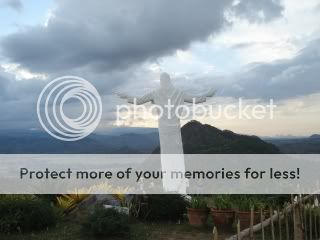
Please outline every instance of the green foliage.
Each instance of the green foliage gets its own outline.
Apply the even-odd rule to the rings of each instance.
[[[42,230],[54,225],[57,223],[58,217],[57,211],[47,202],[28,196],[23,195],[14,197],[13,196],[3,197],[0,200],[0,232],[9,234],[15,232],[28,232]]]
[[[234,208],[234,203],[232,198],[231,195],[225,194],[223,194],[218,195],[214,195],[213,199],[214,203],[214,207],[217,209],[223,210],[224,209],[230,209]]]
[[[319,217],[320,215],[320,208],[310,204],[311,203],[306,203],[308,204],[303,205],[307,220],[308,219],[310,218],[310,213],[312,218],[317,217]]]
[[[254,210],[265,209],[266,205],[266,201],[262,196],[256,195],[235,195],[234,198],[234,204],[239,211],[250,211],[252,207]]]
[[[253,206],[254,210],[264,209],[267,209],[271,207],[274,209],[281,208],[285,205],[286,202],[290,201],[290,195],[247,195],[243,194],[245,195],[234,195],[233,198],[234,204],[238,210],[243,211],[249,211]]]
[[[42,200],[50,202],[55,204],[57,199],[57,195],[55,194],[38,194],[34,196],[38,197],[37,198]]]
[[[180,195],[174,195],[168,194],[170,195],[146,195],[146,206],[140,210],[139,218],[143,220],[154,221],[176,221],[182,218],[182,215],[186,212],[187,203],[184,197]]]
[[[120,213],[113,209],[106,209],[101,206],[95,208],[94,212],[87,217],[84,222],[82,226],[85,233],[95,237],[106,237],[107,240],[110,237],[116,237],[125,236],[129,234],[129,225],[128,216],[122,213]]]
[[[192,196],[191,200],[190,207],[196,209],[207,209],[207,203],[205,199],[203,197],[199,196]]]
[[[35,195],[27,194],[1,194],[0,197],[0,202],[4,200],[33,200],[37,198]]]
[[[274,209],[283,208],[286,202],[290,201],[290,195],[247,195],[243,194],[239,195],[232,195],[224,194],[222,195],[213,195],[212,200],[212,207],[222,210],[223,209],[233,209],[241,211],[250,211],[252,206],[256,210],[263,209],[267,209],[271,207]]]
[[[286,203],[291,202],[290,195],[260,195],[260,196],[263,200],[266,206],[266,208],[268,208],[272,207],[273,209],[282,208],[283,208]]]
[[[133,195],[129,200],[127,197],[125,203],[127,204],[124,206],[129,208],[129,215],[135,218],[139,218],[141,209],[145,206],[145,196],[143,195]]]

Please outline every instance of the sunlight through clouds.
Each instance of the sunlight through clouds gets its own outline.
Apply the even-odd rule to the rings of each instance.
[[[310,133],[319,129],[319,104],[320,46],[320,5],[318,0],[307,0],[303,2],[296,0],[244,0],[234,1],[206,0],[201,3],[193,0],[187,0],[183,3],[166,0],[120,1],[106,0],[82,1],[80,5],[78,0],[62,0],[26,1],[10,0],[10,4],[0,5],[0,26],[2,30],[0,38],[0,105],[2,126],[23,127],[40,128],[33,114],[26,114],[32,107],[39,91],[43,85],[56,77],[67,75],[77,75],[87,79],[97,88],[102,96],[105,109],[103,118],[106,122],[101,123],[99,131],[114,124],[114,108],[119,102],[114,95],[116,90],[131,91],[139,96],[159,86],[159,74],[163,71],[169,72],[175,85],[184,90],[198,93],[212,87],[217,89],[216,101],[226,104],[241,97],[247,101],[266,101],[271,98],[278,102],[277,119],[271,122],[213,120],[207,119],[202,120],[218,127],[245,133],[265,135]],[[155,121],[131,121],[128,126],[155,127]],[[18,102],[23,121],[18,121],[19,112],[12,112],[13,106],[12,101]],[[290,127],[284,124],[290,121]]]

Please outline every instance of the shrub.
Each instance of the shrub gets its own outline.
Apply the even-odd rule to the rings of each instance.
[[[106,209],[101,206],[95,208],[94,212],[87,217],[84,221],[82,225],[85,233],[95,237],[109,237],[126,236],[129,232],[129,225],[128,216],[122,213],[120,213],[113,209]]]
[[[38,197],[37,198],[51,203],[56,204],[57,196],[56,194],[38,194],[34,196]]]
[[[217,209],[221,210],[230,209],[234,208],[234,204],[231,195],[225,194],[222,194],[218,195],[214,195],[213,197],[214,203],[214,207]]]
[[[0,197],[0,202],[6,200],[33,200],[38,198],[34,195],[28,194],[1,194]]]
[[[266,200],[260,196],[258,195],[247,195],[243,194],[245,195],[235,195],[234,199],[236,208],[240,211],[250,211],[252,207],[255,211],[256,211],[260,209],[264,209],[266,205]]]
[[[206,200],[202,197],[198,196],[192,196],[191,200],[190,207],[196,209],[205,209],[207,208],[207,204]]]
[[[182,218],[182,215],[186,212],[187,203],[184,197],[180,195],[148,195],[146,199],[146,207],[140,211],[140,218],[151,221],[176,221]]]
[[[28,232],[40,230],[45,229],[56,224],[58,216],[55,210],[48,202],[37,199],[12,197],[13,198],[8,197],[0,199],[0,232],[4,233],[21,232]]]

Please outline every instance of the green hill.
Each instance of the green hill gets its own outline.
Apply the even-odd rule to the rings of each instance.
[[[182,129],[182,136],[184,148],[184,153],[189,154],[214,154],[212,153],[219,154],[265,154],[272,153],[270,154],[280,153],[279,149],[274,145],[266,142],[255,136],[241,135],[228,130],[221,130],[212,126],[195,121],[191,121],[184,125]]]
[[[221,130],[210,125],[206,124],[202,124],[197,121],[190,121],[182,127],[182,136],[184,151],[185,154],[275,154],[280,153],[279,149],[274,145],[272,143],[268,143],[255,136],[251,136],[238,134],[228,130]],[[159,153],[159,147],[153,152],[155,153]]]

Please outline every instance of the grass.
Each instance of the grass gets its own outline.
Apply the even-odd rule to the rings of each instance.
[[[75,221],[68,221],[67,219],[57,224],[56,227],[51,228],[46,230],[46,231],[37,232],[22,234],[9,234],[11,235],[0,234],[0,239],[11,240],[46,240],[44,239],[53,240],[53,239],[57,240],[86,239],[90,240],[87,238],[82,237],[81,228],[80,224],[79,224]]]
[[[108,238],[108,240],[119,240],[123,239],[138,240],[145,240],[149,239],[160,240],[165,239],[167,235],[174,236],[174,232],[181,236],[197,236],[200,234],[207,236],[205,239],[210,239],[213,225],[210,216],[208,219],[208,225],[205,227],[193,227],[185,222],[181,224],[169,223],[147,223],[135,222],[130,224],[130,236],[123,238],[114,238],[112,239]],[[0,239],[3,240],[75,240],[73,239],[82,240],[96,240],[96,239],[88,236],[82,231],[81,224],[81,216],[72,216],[64,217],[63,220],[58,223],[56,227],[51,228],[44,231],[25,234],[12,234],[10,235],[0,234]],[[265,228],[266,238],[264,239],[271,239],[270,234],[270,227]],[[219,236],[229,236],[233,233],[227,233],[219,232]],[[254,234],[256,240],[261,240],[261,233]],[[277,224],[275,224],[275,235],[278,236],[278,231]],[[284,229],[282,229],[283,233],[284,235]],[[176,239],[182,239],[181,237]]]
[[[3,240],[75,240],[73,239],[82,240],[96,240],[95,238],[91,238],[82,231],[80,222],[78,219],[70,218],[66,218],[56,226],[45,231],[29,233],[25,234],[9,234],[11,235],[0,234],[0,239]],[[190,226],[186,223],[182,224],[166,223],[144,223],[138,222],[130,224],[130,236],[124,239],[139,240],[158,239],[159,236],[170,233],[175,232],[188,234],[201,233],[210,233],[213,229],[210,227],[199,228]],[[118,238],[114,238],[113,240],[121,240]]]
[[[172,236],[176,233],[180,236],[195,236],[199,234],[208,234],[208,236],[211,236],[212,229],[212,225],[211,217],[208,218],[208,226],[200,228],[190,226],[187,222],[187,217],[182,224],[170,223],[171,222],[159,223],[148,223],[136,221],[130,223],[130,236],[121,239],[138,240],[149,240],[147,239],[161,240],[165,239],[168,235]],[[62,217],[62,218],[55,227],[50,228],[44,231],[30,233],[18,234],[9,234],[11,235],[0,234],[0,239],[3,240],[75,240],[97,240],[85,234],[82,230],[81,223],[86,214],[82,214],[72,215]],[[108,240],[121,240],[118,238],[108,238]]]
[[[55,227],[48,229],[44,231],[28,233],[21,234],[21,233],[7,235],[5,234],[0,234],[0,239],[3,240],[76,240],[74,239],[81,240],[95,240],[97,239],[86,235],[82,230],[80,220],[68,217],[63,220],[63,221],[58,223]],[[143,224],[139,223],[130,224],[130,236],[125,239],[136,240],[145,240],[150,239],[150,233],[148,225]],[[112,239],[108,238],[108,240],[121,240],[118,238]]]

